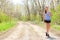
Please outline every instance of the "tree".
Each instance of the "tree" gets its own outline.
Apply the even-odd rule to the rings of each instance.
[[[28,16],[27,19],[30,20],[30,14],[29,3],[28,5],[29,0],[25,0],[25,5],[24,3],[26,10],[26,15]]]

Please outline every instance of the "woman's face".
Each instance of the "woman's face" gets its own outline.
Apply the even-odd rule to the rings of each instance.
[[[46,6],[45,11],[48,11],[48,7],[47,8]]]

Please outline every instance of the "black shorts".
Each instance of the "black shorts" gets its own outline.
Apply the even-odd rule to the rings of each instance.
[[[45,23],[51,23],[51,20],[44,20]]]

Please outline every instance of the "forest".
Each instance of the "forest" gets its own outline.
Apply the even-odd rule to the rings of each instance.
[[[52,14],[51,21],[51,27],[56,30],[60,30],[60,0],[41,0],[43,1],[39,0],[23,0],[19,5],[18,1],[16,2],[13,0],[0,0],[0,31],[2,31],[6,30],[10,28],[14,25],[15,25],[17,21],[29,21],[41,26],[43,26],[43,22],[42,24],[43,20],[43,15],[44,9],[46,5],[49,6],[49,10]]]

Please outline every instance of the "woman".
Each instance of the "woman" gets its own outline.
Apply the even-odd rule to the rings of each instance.
[[[44,20],[46,27],[46,36],[49,37],[50,37],[49,34],[50,27],[51,19],[51,14],[48,10],[48,7],[45,7],[44,19]]]

